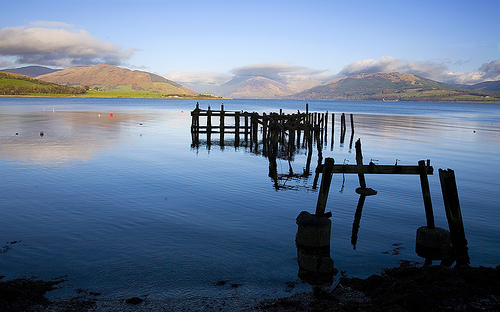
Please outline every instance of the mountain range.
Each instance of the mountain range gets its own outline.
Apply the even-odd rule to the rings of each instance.
[[[229,98],[264,98],[318,100],[387,100],[426,101],[500,101],[500,81],[486,82],[471,86],[454,86],[409,74],[399,73],[378,73],[374,74],[359,74],[322,83],[316,80],[294,81],[279,80],[260,76],[236,77],[213,90],[213,94]],[[131,92],[138,91],[145,91],[171,95],[190,96],[200,96],[197,92],[184,87],[177,83],[155,74],[137,70],[131,70],[110,65],[102,64],[101,65],[74,67],[60,70],[56,70],[39,66],[32,66],[1,71],[20,73],[44,81],[71,86],[84,86],[88,89],[94,90]]]

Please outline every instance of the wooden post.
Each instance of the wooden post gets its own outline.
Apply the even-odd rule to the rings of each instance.
[[[334,144],[334,129],[335,115],[336,114],[332,113],[332,117],[331,126],[332,130],[331,131],[331,149],[333,152]]]
[[[354,133],[354,127],[353,114],[350,114],[351,130],[352,136]]]
[[[266,156],[268,152],[268,147],[267,149],[268,141],[268,119],[265,113],[264,112],[262,117],[263,127],[262,137],[263,147],[263,152],[264,156]]]
[[[212,112],[209,105],[207,112],[207,143],[210,147],[211,143],[211,132],[212,130],[211,121]]]
[[[253,113],[251,118],[252,128],[252,132],[253,130],[252,136],[253,144],[255,144],[255,150],[257,153],[258,149],[258,117],[257,113]]]
[[[244,132],[244,139],[247,146],[248,146],[248,140],[249,128],[248,117],[248,113],[245,113],[244,116],[245,129]]]
[[[224,122],[224,106],[225,105],[221,104],[220,119],[219,127],[220,133],[220,145],[223,146],[224,146],[224,130],[225,127]]]
[[[318,216],[322,216],[325,214],[325,210],[329,191],[333,173],[334,158],[326,158],[323,168],[322,178],[319,192],[318,197],[317,205],[315,215]]]
[[[458,195],[454,171],[450,169],[446,170],[439,169],[439,174],[441,185],[445,209],[450,231],[452,245],[455,255],[457,265],[468,265],[470,262],[463,224]]]
[[[342,113],[341,118],[341,127],[340,140],[340,144],[343,144],[345,139],[346,125],[345,119],[345,115],[346,114]]]
[[[324,116],[324,137],[325,145],[327,145],[328,140],[327,136],[328,138],[328,111],[327,111]]]
[[[240,112],[235,112],[235,147],[238,147],[239,145],[239,136],[240,118]]]
[[[431,229],[435,228],[435,224],[434,220],[432,204],[429,185],[428,181],[426,165],[425,160],[420,160],[418,163],[420,179],[422,192],[427,223],[427,227]],[[429,163],[430,165],[430,160]]]
[[[361,169],[363,166],[363,160],[361,148],[361,144],[360,139],[358,139],[355,144],[356,154],[356,161],[358,169]],[[360,186],[361,189],[365,189],[366,187],[366,183],[365,178],[363,173],[359,172],[358,175]]]

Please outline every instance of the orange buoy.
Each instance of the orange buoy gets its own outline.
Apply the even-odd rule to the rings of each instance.
[[[113,113],[110,113],[110,118],[113,118]]]

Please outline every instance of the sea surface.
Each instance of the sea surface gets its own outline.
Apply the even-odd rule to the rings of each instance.
[[[282,187],[277,189],[269,175],[269,161],[263,155],[243,146],[231,147],[231,136],[227,134],[225,147],[217,143],[218,135],[213,134],[214,144],[198,146],[192,146],[190,111],[195,108],[197,100],[149,99],[0,98],[0,273],[5,279],[35,276],[46,280],[66,275],[67,283],[52,296],[74,296],[76,288],[101,293],[104,298],[150,297],[241,296],[261,298],[282,296],[311,288],[298,278],[297,251],[295,244],[296,218],[301,211],[315,212],[318,193],[312,186],[319,152],[312,153],[311,174],[308,178],[291,178],[280,181]],[[328,127],[321,153],[323,158],[332,157],[336,163],[356,164],[355,151],[351,143],[350,113],[355,124],[354,141],[361,139],[364,163],[414,165],[429,158],[435,172],[429,179],[436,226],[448,229],[437,169],[454,169],[471,263],[475,266],[500,266],[500,207],[498,198],[500,167],[500,104],[456,103],[308,101],[309,112],[330,113]],[[354,192],[359,185],[357,174],[333,174],[326,211],[332,211],[331,254],[335,268],[351,277],[364,277],[398,265],[401,260],[424,263],[415,252],[416,229],[426,223],[419,177],[412,175],[366,175],[366,184],[379,193],[366,198],[355,239],[353,225],[359,195]],[[198,100],[201,109],[220,109],[222,102],[225,110],[264,113],[305,111],[306,102],[291,100],[236,100]],[[299,149],[290,163],[284,159],[277,159],[278,174],[304,172],[308,154],[307,149]],[[340,144],[340,113],[347,113],[347,138]],[[335,117],[332,137],[332,112]]]

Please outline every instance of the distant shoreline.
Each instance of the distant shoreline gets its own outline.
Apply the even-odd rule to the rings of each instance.
[[[232,100],[232,98],[214,97],[203,96],[197,97],[186,97],[162,95],[150,96],[111,95],[102,95],[104,96],[90,95],[57,95],[51,94],[53,95],[0,95],[0,97],[13,97],[26,98],[30,97],[35,98],[80,98],[109,99],[123,99],[127,98],[138,99],[165,99],[169,100],[182,99],[199,99],[228,100]],[[445,101],[424,101],[403,99],[397,101],[385,100],[387,101],[379,100],[357,100],[335,99],[311,99],[307,100],[301,99],[293,99],[289,98],[285,99],[249,98],[245,98],[242,100],[292,100],[315,101],[331,101],[356,102],[363,102],[367,101],[372,102],[395,103],[400,102],[416,102],[439,103],[493,103],[500,104],[500,99],[490,100],[477,100]]]

